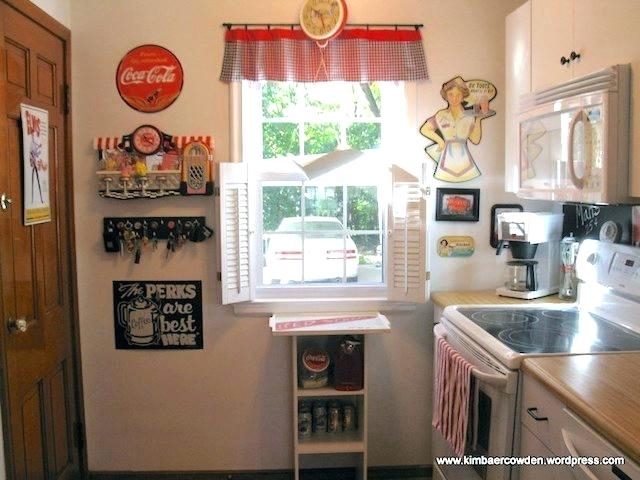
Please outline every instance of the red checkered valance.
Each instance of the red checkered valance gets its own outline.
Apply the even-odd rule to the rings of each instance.
[[[224,57],[220,80],[227,82],[246,80],[258,81],[262,80],[306,82],[335,81],[367,82],[374,81],[415,81],[428,79],[427,63],[419,29],[383,29],[347,28],[337,37],[322,45],[310,39],[300,29],[268,28],[233,28],[226,31]]]

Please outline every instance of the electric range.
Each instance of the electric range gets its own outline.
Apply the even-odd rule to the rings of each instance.
[[[464,456],[504,457],[513,455],[518,403],[520,376],[519,367],[524,358],[534,356],[558,355],[605,354],[640,350],[640,248],[610,244],[592,240],[586,240],[581,243],[576,264],[579,281],[577,302],[571,303],[545,303],[510,305],[463,305],[446,307],[439,323],[434,326],[435,339],[440,343],[440,337],[458,354],[470,363],[472,367],[476,413],[467,434]],[[434,465],[434,479],[455,480],[511,480],[513,472],[508,465],[491,465],[484,467],[465,465]],[[434,428],[432,438],[433,453],[436,458],[454,456],[451,444]]]
[[[484,305],[451,306],[444,309],[442,321],[445,327],[449,324],[463,333],[510,369],[517,369],[525,356],[580,354],[632,351],[640,351],[640,249],[632,247],[605,243],[586,239],[580,247],[577,262],[577,275],[580,280],[578,300],[571,304],[550,303],[506,306]]]

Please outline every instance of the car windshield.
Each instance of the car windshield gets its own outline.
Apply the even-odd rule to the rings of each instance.
[[[303,220],[299,218],[293,219],[283,219],[276,231],[279,233],[293,233],[297,234],[303,232],[308,236],[331,237],[342,237],[344,232],[342,224],[336,219],[331,218],[323,219],[307,219]]]

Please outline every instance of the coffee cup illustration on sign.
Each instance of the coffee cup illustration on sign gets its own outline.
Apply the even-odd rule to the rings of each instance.
[[[129,344],[143,346],[156,344],[159,340],[159,323],[161,312],[156,304],[143,296],[139,296],[128,302],[120,303],[118,311],[120,325],[125,328],[125,336]]]

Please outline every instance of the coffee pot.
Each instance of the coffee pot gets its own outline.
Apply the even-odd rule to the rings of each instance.
[[[525,299],[531,299],[553,294],[558,292],[559,286],[559,259],[563,214],[543,212],[504,212],[497,215],[498,237],[498,247],[496,252],[499,256],[503,248],[508,247],[510,259],[506,261],[506,279],[501,287],[497,287],[496,294],[503,296]]]
[[[508,270],[508,279],[504,286],[513,291],[520,292],[533,291],[537,290],[537,284],[535,271],[535,267],[538,262],[533,260],[513,260],[507,262]]]

